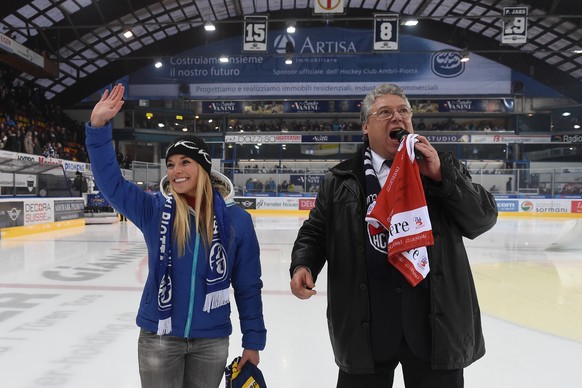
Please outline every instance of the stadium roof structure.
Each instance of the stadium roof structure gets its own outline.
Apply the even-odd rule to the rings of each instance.
[[[415,17],[420,23],[414,28],[401,27],[401,32],[462,48],[514,69],[552,88],[570,99],[576,104],[582,103],[582,1],[574,0],[470,0],[344,0],[344,14],[324,16],[313,12],[314,0],[19,0],[4,1],[0,10],[0,32],[25,47],[43,55],[58,66],[48,74],[24,72],[19,77],[35,82],[48,99],[53,99],[64,106],[72,105],[118,79],[152,63],[155,58],[168,57],[197,46],[242,34],[244,15],[269,15],[269,23],[285,24],[293,20],[298,26],[316,26],[324,23],[353,28],[371,28],[374,13],[400,14],[401,20]],[[518,45],[501,44],[503,11],[507,7],[528,7],[528,25],[527,42]],[[203,26],[209,22],[216,24],[218,29],[209,35]],[[123,34],[130,29],[133,35],[127,39]]]

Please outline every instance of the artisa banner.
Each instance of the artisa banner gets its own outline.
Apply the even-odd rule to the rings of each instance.
[[[511,70],[507,67],[473,54],[469,63],[461,62],[460,48],[455,47],[413,36],[399,35],[399,52],[373,52],[374,30],[329,27],[298,29],[293,35],[283,30],[269,32],[266,53],[247,53],[241,51],[242,37],[236,37],[194,48],[163,60],[164,64],[160,69],[149,66],[129,76],[128,95],[131,99],[157,99],[182,96],[198,99],[286,98],[298,95],[311,98],[319,96],[350,97],[360,99],[380,83],[391,82],[400,84],[409,96],[450,95],[468,96],[478,90],[480,95],[506,96],[511,94]],[[293,45],[293,64],[285,65],[286,49]],[[218,55],[229,53],[228,63],[220,63]]]

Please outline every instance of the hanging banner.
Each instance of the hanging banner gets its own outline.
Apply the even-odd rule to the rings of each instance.
[[[5,51],[16,55],[25,60],[39,67],[44,68],[45,64],[44,57],[19,43],[8,36],[0,33],[0,49]]]
[[[373,51],[372,30],[340,28],[329,26],[320,28],[302,28],[290,35],[284,30],[269,31],[268,44],[268,53],[240,53],[241,37],[234,37],[200,46],[177,54],[167,59],[168,65],[160,69],[145,67],[129,75],[130,86],[126,89],[130,99],[164,99],[179,96],[178,85],[188,84],[190,93],[189,98],[214,101],[225,99],[229,101],[249,99],[265,101],[256,111],[280,112],[283,108],[281,104],[270,104],[271,99],[282,100],[297,96],[309,100],[333,97],[344,100],[360,99],[380,83],[389,81],[399,84],[409,96],[448,95],[464,96],[478,90],[481,95],[509,95],[511,91],[511,72],[509,68],[478,55],[472,55],[470,66],[460,61],[461,55],[456,47],[405,34],[398,34],[398,56],[389,51]],[[295,48],[292,66],[284,64],[287,42],[292,42]],[[220,63],[216,52],[240,52],[229,58],[229,63]],[[355,107],[345,104],[334,107],[336,112],[344,112]],[[299,104],[297,109],[314,108],[308,104]],[[244,106],[244,112],[250,109]]]
[[[314,8],[313,10],[314,14],[318,14],[343,13],[344,11],[344,0],[314,0]]]
[[[244,26],[243,35],[244,39],[243,44],[243,52],[267,52],[267,16],[245,16],[244,21]]]
[[[399,17],[397,14],[378,14],[374,16],[374,42],[373,47],[375,51],[394,51],[398,50]]]
[[[505,7],[503,10],[503,20],[502,37],[501,44],[523,44],[527,43],[528,7]]]

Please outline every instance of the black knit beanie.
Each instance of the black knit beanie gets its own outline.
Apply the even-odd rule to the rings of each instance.
[[[171,156],[177,154],[184,155],[194,160],[210,175],[211,171],[211,159],[209,149],[206,143],[201,138],[191,135],[177,137],[168,147],[165,156],[166,161]]]

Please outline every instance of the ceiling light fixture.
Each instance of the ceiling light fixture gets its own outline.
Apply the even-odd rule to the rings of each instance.
[[[288,33],[292,34],[296,32],[296,29],[294,25],[292,24],[287,27],[287,33]]]
[[[223,55],[224,56],[219,57],[219,62],[222,63],[227,63],[229,62],[229,58],[227,56]]]
[[[216,29],[215,25],[214,24],[210,22],[206,22],[204,25],[204,29],[207,31],[215,31]]]
[[[163,65],[164,64],[160,61],[156,61],[154,65],[156,69],[157,68],[158,69],[162,67]]]
[[[468,62],[470,59],[469,54],[466,52],[462,52],[461,54],[461,58],[460,61],[464,63]]]
[[[123,34],[123,35],[126,39],[130,39],[133,35],[132,31],[130,30],[126,30]]]
[[[418,24],[418,20],[416,19],[408,19],[403,22],[403,25],[408,26],[416,26]]]

